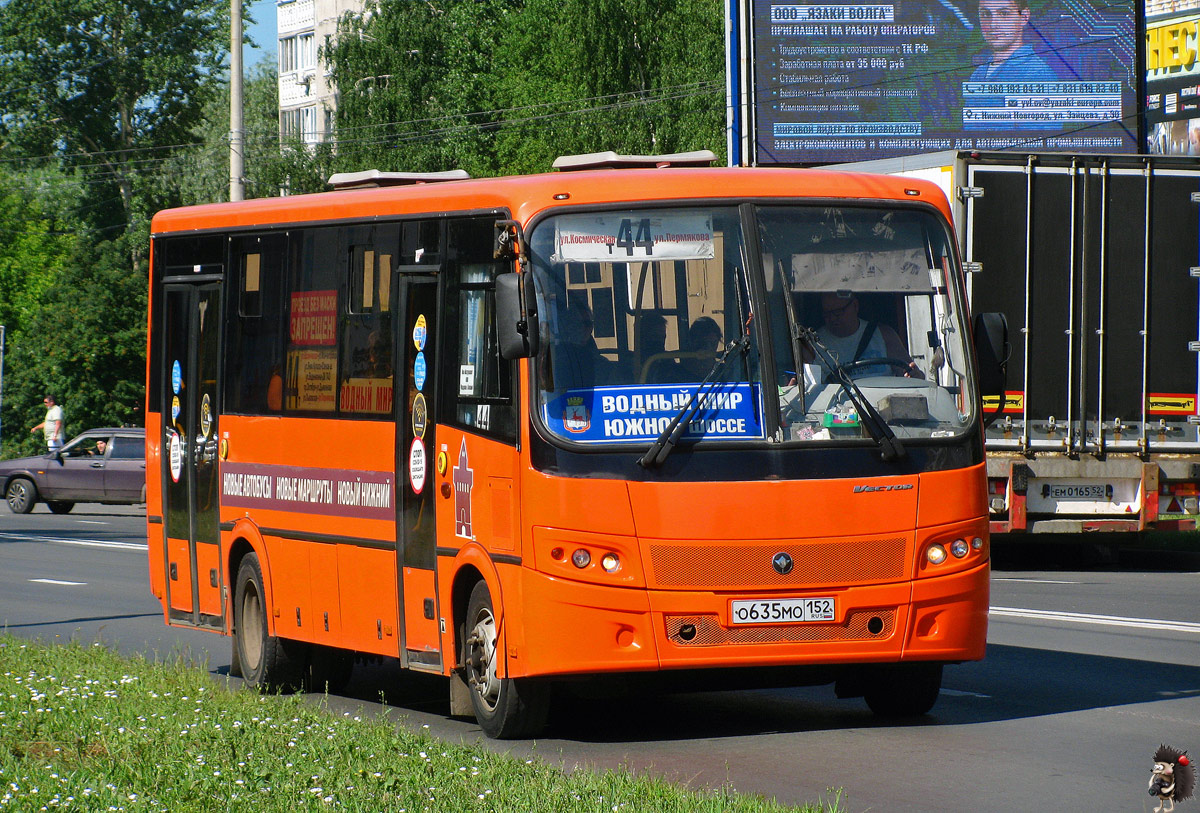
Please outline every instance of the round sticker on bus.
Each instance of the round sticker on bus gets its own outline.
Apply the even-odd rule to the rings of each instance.
[[[422,393],[416,394],[412,408],[412,421],[413,433],[415,437],[423,440],[426,429],[428,416],[426,399]]]
[[[174,395],[172,399],[171,413],[172,417],[172,421],[176,421],[178,419],[181,412],[181,403],[178,395]]]
[[[179,360],[174,360],[172,368],[172,373],[171,377],[173,392],[176,394],[180,394],[182,387],[182,374],[181,365]]]
[[[212,422],[212,415],[210,395],[206,392],[203,396],[200,409],[200,426],[201,432],[204,438],[208,437],[210,433]]]
[[[409,475],[412,488],[415,494],[420,494],[424,487],[426,476],[426,461],[425,448],[423,442],[420,438],[414,438],[410,447],[409,468]]]
[[[414,360],[414,382],[418,391],[423,390],[427,377],[427,364],[423,352],[418,352]]]
[[[182,471],[182,446],[179,434],[172,430],[168,438],[169,458],[170,471],[173,482],[178,483],[181,477]]]
[[[426,344],[427,336],[427,323],[424,314],[418,315],[413,330],[413,339],[415,347],[419,351],[423,350]]]

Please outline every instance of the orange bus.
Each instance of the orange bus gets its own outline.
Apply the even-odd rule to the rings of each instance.
[[[146,416],[150,584],[169,624],[233,636],[232,671],[254,686],[339,686],[359,656],[396,658],[404,668],[448,676],[452,714],[470,716],[493,738],[529,736],[542,729],[553,690],[583,678],[656,676],[674,686],[835,684],[840,697],[862,697],[880,715],[924,714],[938,698],[943,664],[980,659],[985,647],[990,563],[980,391],[1001,391],[1002,325],[967,323],[964,285],[945,197],[934,185],[913,180],[795,169],[708,168],[712,153],[649,157],[601,154],[560,159],[550,174],[497,178],[367,172],[333,177],[334,192],[167,210],[153,217]]]

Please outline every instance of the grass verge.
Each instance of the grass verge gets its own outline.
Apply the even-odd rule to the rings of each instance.
[[[726,790],[699,792],[624,771],[566,773],[536,760],[526,761],[467,746],[450,745],[383,721],[335,715],[303,699],[229,690],[182,657],[161,663],[123,658],[99,644],[44,645],[0,634],[0,810],[163,811],[241,811],[291,813],[298,810],[399,811],[719,811],[723,813],[822,813],[839,810],[840,793],[830,790],[832,802],[793,808]]]

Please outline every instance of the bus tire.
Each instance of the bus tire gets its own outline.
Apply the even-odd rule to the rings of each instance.
[[[897,664],[887,667],[874,674],[864,689],[864,698],[869,708],[878,716],[888,718],[900,718],[921,716],[929,712],[935,703],[940,692],[943,667],[941,663],[926,662],[922,663]]]
[[[242,675],[246,683],[261,690],[295,691],[301,687],[305,665],[304,644],[269,635],[267,608],[260,563],[256,554],[250,553],[242,559],[235,584],[235,629],[234,644],[237,648],[236,659],[240,664]]]
[[[498,658],[497,641],[499,632],[488,585],[482,580],[475,584],[470,595],[467,614],[463,625],[462,664],[476,720],[486,735],[495,739],[510,739],[537,735],[544,728],[549,710],[549,684],[528,678],[499,678],[496,671]]]
[[[355,661],[353,652],[337,648],[318,645],[314,645],[311,651],[306,682],[308,691],[320,693],[340,693],[349,683],[352,676]]]

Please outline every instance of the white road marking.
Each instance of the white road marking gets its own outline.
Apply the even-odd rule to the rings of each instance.
[[[1200,634],[1200,623],[1190,622],[1089,614],[1004,607],[991,607],[990,616],[1005,618],[1015,618],[1120,627],[1128,627],[1141,629],[1180,632]]]
[[[104,521],[86,520],[77,520],[78,523],[85,524],[91,524],[106,525],[110,523]]]
[[[43,578],[39,578],[37,579],[29,579],[28,581],[35,583],[39,583],[68,586],[84,586],[88,583],[80,582],[59,580]]]
[[[958,697],[969,697],[985,699],[991,699],[991,695],[967,691],[949,689],[943,687],[940,691],[943,695]]]
[[[1005,577],[994,577],[992,581],[1005,582],[1015,582],[1035,584],[1079,584],[1081,582],[1064,580],[1041,579],[1027,578]]]
[[[102,540],[66,539],[54,537],[7,533],[0,533],[0,539],[28,542],[53,542],[74,545],[133,551],[145,553],[148,546],[144,544],[139,544]]]

